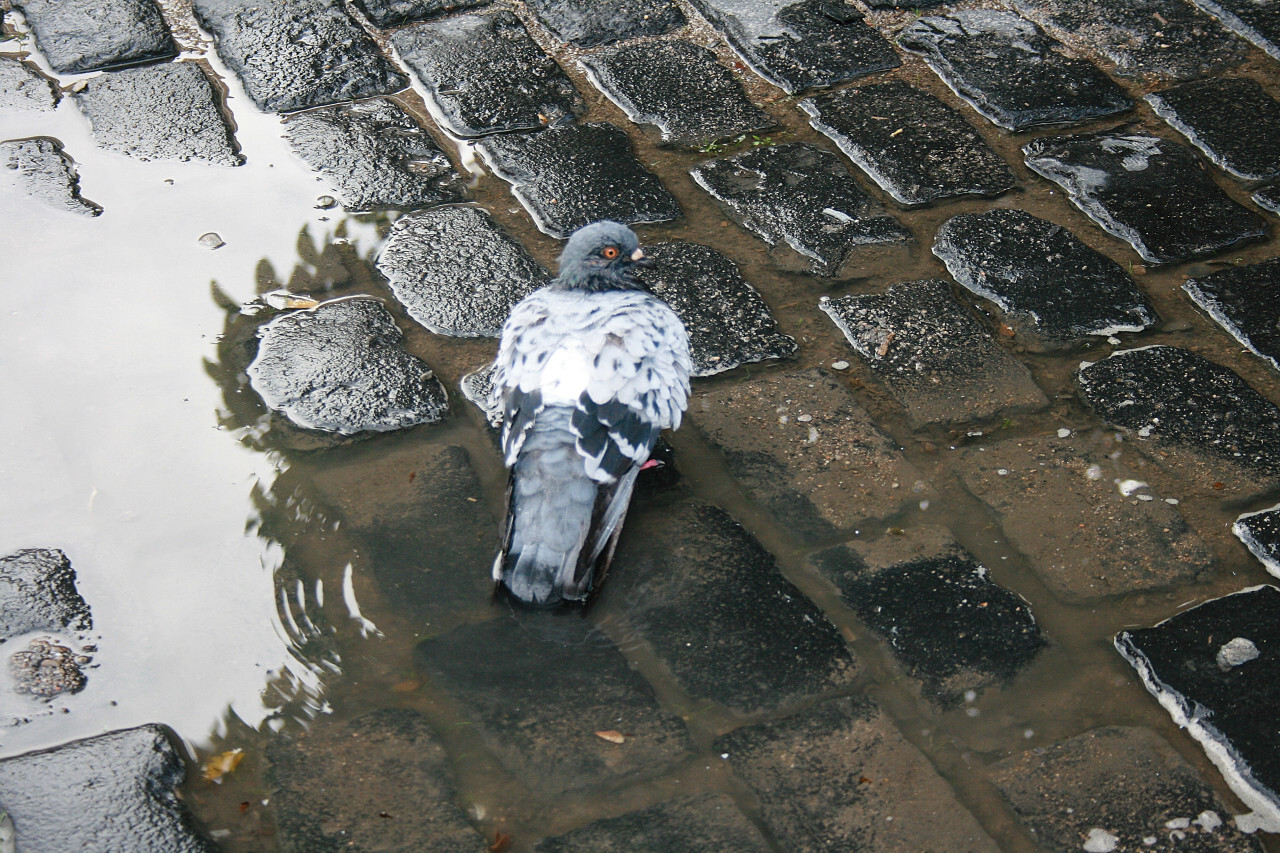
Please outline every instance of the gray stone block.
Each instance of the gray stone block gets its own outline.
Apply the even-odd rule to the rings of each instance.
[[[836,92],[815,96],[800,102],[799,106],[811,117],[812,126],[829,137],[893,199],[903,205],[918,205],[960,196],[996,196],[1008,191],[1016,184],[1012,171],[962,116],[931,95],[898,79],[882,83],[849,87]]]
[[[375,99],[352,104],[322,108],[291,116],[283,124],[292,149],[336,189],[346,210],[365,211],[384,209],[409,210],[460,201],[466,197],[465,181],[430,135],[392,100]]]
[[[0,173],[10,184],[24,194],[53,208],[82,215],[97,216],[103,212],[101,206],[80,196],[77,173],[71,159],[65,154],[61,141],[46,137],[31,138],[0,141],[0,164],[4,165]]]
[[[870,370],[904,406],[913,425],[964,423],[1044,409],[1048,402],[1025,366],[1001,347],[971,313],[954,298],[949,284],[938,279],[897,283],[881,294],[850,295],[833,300],[824,297],[818,305],[833,321]]]
[[[155,0],[13,0],[12,6],[23,14],[35,35],[37,44],[55,72],[62,74],[85,72],[170,58],[179,52]]]
[[[0,640],[36,631],[88,630],[92,623],[90,609],[76,588],[76,574],[65,554],[57,549],[22,549],[0,559]]]
[[[382,28],[390,28],[423,21],[447,15],[459,10],[488,6],[492,0],[352,0],[353,5],[376,26]]]
[[[1236,178],[1249,181],[1269,180],[1280,175],[1280,102],[1268,95],[1257,82],[1246,78],[1217,77],[1188,83],[1146,95],[1145,99],[1157,114],[1191,142],[1212,162]]]
[[[586,55],[579,61],[587,70],[593,82],[637,124],[655,127],[661,142],[688,147],[694,147],[770,128],[776,124],[772,118],[750,102],[729,70],[720,65],[711,50],[685,41],[671,40],[642,42]]]
[[[602,2],[598,0],[529,0],[528,5],[543,25],[562,41],[580,48],[589,48],[642,37],[662,35],[682,27],[687,23],[683,13],[669,0],[623,0],[619,2]]]
[[[812,273],[835,278],[845,263],[861,247],[905,243],[912,235],[876,201],[863,192],[836,154],[802,143],[754,148],[728,158],[705,161],[690,170],[695,181],[715,198],[732,218],[774,247],[782,242],[808,260]]]
[[[449,410],[445,390],[428,366],[399,346],[403,336],[389,312],[376,299],[361,297],[328,301],[313,308],[282,314],[260,329],[259,352],[248,368],[249,381],[268,407],[283,414],[296,426],[347,435],[368,431],[382,432],[442,420]]]
[[[221,104],[221,98],[202,68],[195,62],[180,62],[104,73],[87,81],[73,94],[77,105],[89,120],[95,139],[101,147],[141,160],[195,160],[219,165],[236,166],[244,162]]]
[[[973,9],[920,19],[902,31],[897,42],[907,49],[921,54],[950,88],[991,121],[1003,128],[1019,131],[1038,126],[1077,123],[1110,116],[1130,109],[1133,103],[1126,93],[1089,61],[1066,55],[1064,46],[1018,15],[1001,10]]]
[[[56,107],[60,96],[55,82],[46,77],[35,67],[14,57],[0,56],[0,108],[27,111],[52,111]]]

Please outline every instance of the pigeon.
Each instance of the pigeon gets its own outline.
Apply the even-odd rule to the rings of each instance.
[[[503,544],[493,566],[493,577],[519,601],[535,606],[553,606],[566,601],[583,601],[598,586],[611,562],[638,473],[647,461],[662,429],[677,429],[687,404],[691,365],[687,332],[677,314],[636,277],[637,268],[650,266],[632,229],[614,221],[598,221],[576,230],[562,250],[558,278],[516,304],[504,325],[493,375],[493,394],[503,416],[502,447],[510,474]]]

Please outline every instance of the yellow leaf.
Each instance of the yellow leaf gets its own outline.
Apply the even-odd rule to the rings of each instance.
[[[221,777],[234,771],[242,760],[244,755],[243,750],[239,748],[224,752],[210,758],[202,767],[202,774],[205,779],[212,782],[221,782]]]

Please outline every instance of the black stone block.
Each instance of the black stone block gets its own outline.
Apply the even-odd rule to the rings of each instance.
[[[1263,564],[1270,573],[1280,578],[1280,505],[1266,510],[1241,515],[1232,525],[1233,532]]]
[[[285,119],[284,128],[293,150],[337,190],[344,208],[353,212],[383,209],[410,210],[463,200],[466,194],[465,182],[432,137],[394,102],[383,98],[312,110]]]
[[[269,4],[252,0],[195,0],[194,13],[200,24],[213,35],[217,53],[242,82],[249,97],[265,112],[289,112],[393,93],[408,87],[408,79],[397,71],[382,54],[374,40],[350,18],[340,0],[278,0]]]
[[[673,242],[646,247],[646,254],[655,262],[655,268],[643,271],[642,278],[655,294],[670,304],[681,318],[689,334],[694,376],[708,376],[732,369],[742,364],[789,357],[799,348],[794,338],[782,333],[762,297],[742,276],[737,266],[727,258],[709,247],[694,243]]]
[[[76,102],[89,121],[99,146],[142,160],[193,160],[234,167],[243,163],[230,126],[221,107],[220,96],[200,66],[192,61],[106,72],[88,81],[73,94]]]
[[[51,207],[81,215],[96,216],[102,214],[102,207],[80,196],[77,173],[72,161],[64,152],[61,141],[46,137],[0,141],[0,176],[21,192]]]
[[[38,631],[58,632],[66,629],[85,630],[91,627],[90,609],[76,588],[76,574],[65,554],[57,549],[23,549],[0,559],[0,641],[26,633]]]
[[[737,712],[747,714],[778,710],[850,685],[860,669],[836,628],[782,575],[773,557],[746,531],[719,508],[696,503],[628,520],[628,529],[621,542],[604,596],[606,609],[615,610],[645,640],[690,695],[717,701]]]
[[[1002,128],[1018,131],[1043,125],[1072,124],[1105,117],[1128,110],[1134,104],[1125,92],[1090,62],[1066,55],[1063,46],[1030,22],[1011,12],[984,9],[953,12],[948,15],[922,18],[901,32],[897,40],[905,48],[920,53],[945,82],[980,113]]]
[[[383,708],[339,724],[322,718],[298,735],[279,735],[267,745],[267,776],[282,849],[312,853],[341,853],[345,851],[432,851],[436,853],[484,853],[490,846],[468,822],[459,804],[446,752],[422,715],[409,709]]]
[[[388,279],[396,297],[415,320],[436,334],[497,337],[511,309],[522,298],[547,283],[550,274],[481,207],[451,206],[410,214],[398,220],[376,263],[379,269]]]
[[[1217,253],[1238,244],[1267,237],[1266,223],[1257,215],[1232,200],[1212,181],[1189,147],[1149,134],[1103,133],[1040,138],[1023,146],[1026,163],[1033,171],[1063,186],[1072,202],[1109,233],[1130,243],[1143,259],[1152,263],[1170,263]]]
[[[249,381],[268,407],[285,415],[292,423],[305,428],[350,435],[365,431],[387,431],[442,420],[449,410],[444,388],[427,365],[400,347],[402,335],[389,312],[375,299],[362,297],[329,301],[314,308],[282,314],[259,330],[259,352],[248,368]]]
[[[160,850],[169,853],[214,853],[217,847],[200,833],[175,791],[185,775],[182,758],[159,725],[148,725],[117,731],[0,761],[0,804],[16,830],[16,849],[27,851],[82,851],[86,853],[141,853]]]
[[[926,695],[944,709],[957,708],[965,699],[965,693],[1006,682],[1031,662],[1046,643],[1027,602],[990,579],[989,570],[940,530],[915,527],[906,537],[888,536],[871,543],[856,542],[823,551],[809,558],[814,566],[838,587],[842,599],[889,646],[909,675],[920,680]]]
[[[35,35],[37,44],[55,72],[64,74],[85,72],[170,58],[176,55],[178,51],[161,14],[159,5],[153,0],[13,0],[12,6],[23,14]]]
[[[1076,377],[1086,402],[1108,423],[1152,441],[1159,464],[1183,470],[1192,484],[1220,492],[1246,493],[1271,487],[1280,481],[1280,410],[1232,371],[1185,349],[1167,346],[1120,351],[1103,360],[1082,366]]]
[[[593,82],[637,124],[656,126],[661,142],[692,147],[766,129],[776,125],[771,117],[750,103],[732,74],[716,61],[715,55],[708,49],[685,41],[672,40],[643,42],[587,55],[580,60],[591,76]]]
[[[1145,99],[1156,113],[1200,150],[1212,162],[1236,178],[1253,181],[1270,179],[1280,175],[1280,102],[1269,96],[1257,82],[1246,78],[1219,77],[1188,83],[1146,95]]]
[[[721,853],[726,850],[744,853],[767,853],[772,849],[754,826],[737,808],[731,798],[723,794],[708,793],[676,799],[636,812],[612,818],[606,818],[556,837],[545,839],[535,847],[536,853],[699,853]]]
[[[593,629],[579,612],[521,611],[482,623],[463,626],[420,643],[414,651],[417,666],[456,701],[463,715],[480,728],[484,742],[510,772],[543,795],[574,791],[594,791],[658,773],[689,754],[691,745],[681,720],[659,707],[651,689],[604,635]],[[613,743],[594,734],[600,730],[624,733],[624,743]]]
[[[528,5],[543,25],[562,41],[580,48],[588,48],[641,37],[662,35],[684,26],[686,22],[685,15],[669,0],[540,0],[529,0]]]
[[[390,28],[423,21],[447,15],[459,10],[488,6],[492,0],[352,0],[353,4],[376,26],[382,28]]]
[[[819,304],[865,361],[872,372],[904,406],[913,425],[959,423],[1042,409],[1048,402],[1023,365],[997,344],[983,326],[952,296],[950,284],[935,279],[895,284],[882,294],[851,295],[832,300],[824,297]]]
[[[1140,332],[1158,320],[1151,303],[1119,265],[1082,242],[1063,227],[1017,209],[994,209],[981,213],[961,214],[941,223],[932,248],[958,283],[977,295],[992,301],[1005,313],[1005,321],[1031,348],[1048,349],[1072,346],[1092,336],[1109,336],[1121,332]]]
[[[910,233],[878,203],[860,189],[856,181],[836,155],[802,142],[757,148],[726,158],[707,161],[691,169],[694,180],[715,198],[735,221],[773,246],[783,242],[808,260],[814,274],[834,277],[858,247],[900,243],[910,240]]]
[[[512,131],[531,130],[572,119],[586,108],[573,84],[556,62],[535,43],[521,22],[510,10],[489,14],[467,14],[408,27],[393,34],[390,42],[422,85],[446,129],[456,136],[467,138]]]
[[[1182,612],[1153,627],[1122,632],[1115,637],[1116,648],[1136,668],[1146,686],[1177,723],[1197,739],[1240,797],[1273,829],[1280,826],[1280,737],[1274,724],[1274,710],[1280,698],[1280,588],[1264,585],[1212,600]]]
[[[1251,197],[1255,203],[1264,209],[1276,214],[1280,216],[1280,184],[1274,184],[1269,186],[1261,188],[1253,193]]]
[[[1280,371],[1280,257],[1256,264],[1225,268],[1211,274],[1187,280],[1182,286],[1190,298],[1244,346]]]
[[[852,6],[839,0],[692,0],[694,7],[723,34],[726,40],[747,63],[763,77],[791,94],[817,87],[826,87],[899,66],[899,61],[890,44],[863,20],[861,14]]]
[[[1180,80],[1197,78],[1240,62],[1245,56],[1246,46],[1210,16],[1181,0],[1013,0],[1014,10],[1044,26],[1051,34],[1073,46],[1102,56],[1115,64],[1115,73],[1136,78],[1155,76]]]
[[[1011,189],[1015,183],[1013,172],[963,117],[933,96],[902,81],[894,80],[883,83],[852,87],[800,101],[799,106],[811,116],[811,125],[831,138],[846,155],[901,205],[916,205],[968,195],[997,196]]]
[[[667,221],[681,216],[679,205],[654,174],[646,170],[632,152],[630,143],[624,131],[606,122],[557,127],[533,134],[508,134],[486,138],[476,145],[495,174],[512,185],[512,190],[542,231],[558,238],[566,238],[580,226],[605,218],[628,224]]]

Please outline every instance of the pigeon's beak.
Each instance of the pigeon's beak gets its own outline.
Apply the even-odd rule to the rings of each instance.
[[[643,249],[637,248],[630,257],[633,265],[642,268],[652,268],[656,265],[653,260],[644,254]]]

